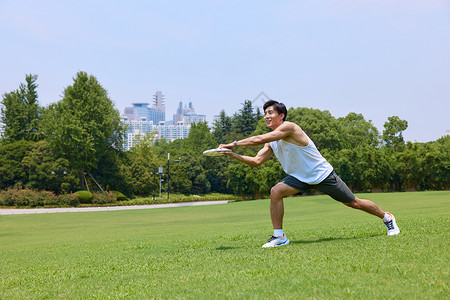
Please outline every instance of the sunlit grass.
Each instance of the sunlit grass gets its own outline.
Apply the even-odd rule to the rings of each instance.
[[[349,297],[358,299],[393,298],[443,298],[448,298],[449,268],[449,224],[450,192],[437,192],[366,194],[358,196],[372,199],[383,208],[394,213],[402,231],[399,236],[387,237],[385,228],[380,220],[364,213],[347,208],[325,196],[289,198],[285,202],[285,230],[292,243],[288,246],[272,249],[261,249],[262,245],[272,233],[268,209],[269,200],[238,202],[221,205],[145,210],[0,216],[0,250],[2,257],[0,265],[0,299],[55,298],[188,298],[192,299],[221,298],[272,298],[295,299],[315,298],[324,299]]]

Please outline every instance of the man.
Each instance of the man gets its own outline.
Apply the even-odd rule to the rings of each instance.
[[[286,122],[287,110],[284,104],[270,100],[263,105],[266,125],[273,130],[268,133],[251,137],[228,144],[223,144],[218,147],[232,149],[242,146],[255,146],[265,144],[255,157],[243,156],[233,152],[224,152],[228,155],[239,161],[251,166],[256,167],[267,161],[274,152],[288,176],[282,180],[271,189],[270,194],[271,199],[270,210],[274,233],[270,240],[262,246],[263,248],[287,245],[289,241],[283,231],[283,219],[284,211],[283,198],[290,195],[301,194],[310,189],[315,188],[347,206],[352,208],[361,210],[381,218],[387,227],[389,236],[396,235],[400,232],[393,215],[380,209],[376,204],[369,200],[357,198],[342,180],[337,176],[332,167],[322,156],[313,142],[297,124],[290,122]]]

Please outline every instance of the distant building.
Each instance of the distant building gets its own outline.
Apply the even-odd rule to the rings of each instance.
[[[182,139],[188,137],[190,131],[191,125],[184,125],[181,121],[176,125],[166,125],[164,121],[159,122],[157,125],[143,117],[139,120],[130,120],[126,117],[122,117],[122,121],[129,127],[126,133],[126,140],[124,146],[125,150],[129,150],[136,145],[136,136],[143,136],[147,134],[155,133],[155,139],[165,139],[168,141],[172,141],[176,139]]]
[[[152,107],[149,107],[150,103],[132,103],[133,107],[125,107],[122,117],[126,117],[130,120],[139,120],[143,117],[147,118],[147,120],[152,121],[157,124],[161,121],[165,121],[165,97],[161,91],[157,91],[153,97],[153,103]]]
[[[180,100],[177,110],[176,114],[174,114],[173,119],[174,124],[179,124],[177,123],[182,122],[186,125],[189,125],[193,123],[206,122],[206,115],[202,115],[196,114],[192,102],[189,102],[188,106],[183,108],[183,104]]]
[[[152,108],[148,107],[150,103],[132,103],[133,107],[126,107],[122,116],[126,117],[130,120],[139,120],[144,117],[145,118],[150,121],[157,123],[161,121],[165,121],[165,111],[158,109],[156,109],[154,105]]]
[[[122,120],[128,127],[126,134],[126,140],[124,144],[125,151],[136,145],[136,137],[155,132],[155,139],[165,139],[171,141],[188,137],[192,123],[205,122],[207,116],[196,114],[191,101],[188,107],[183,108],[182,102],[179,103],[179,106],[173,120],[165,122],[165,97],[161,91],[157,91],[153,97],[153,104],[150,109],[149,103],[132,103],[133,107],[126,107],[122,116]]]
[[[154,96],[153,97],[153,106],[152,108],[156,110],[163,111],[165,114],[165,96],[161,94],[163,93],[160,91],[156,91]]]

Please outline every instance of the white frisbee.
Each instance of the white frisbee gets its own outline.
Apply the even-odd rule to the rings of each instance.
[[[215,149],[210,149],[203,152],[203,155],[208,156],[217,156],[221,155],[226,152],[231,152],[231,150],[226,148],[217,148]]]

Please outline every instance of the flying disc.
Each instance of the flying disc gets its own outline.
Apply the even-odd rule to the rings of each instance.
[[[217,148],[215,149],[210,149],[203,152],[203,155],[210,156],[217,156],[221,155],[226,152],[231,152],[231,150],[226,148]]]

